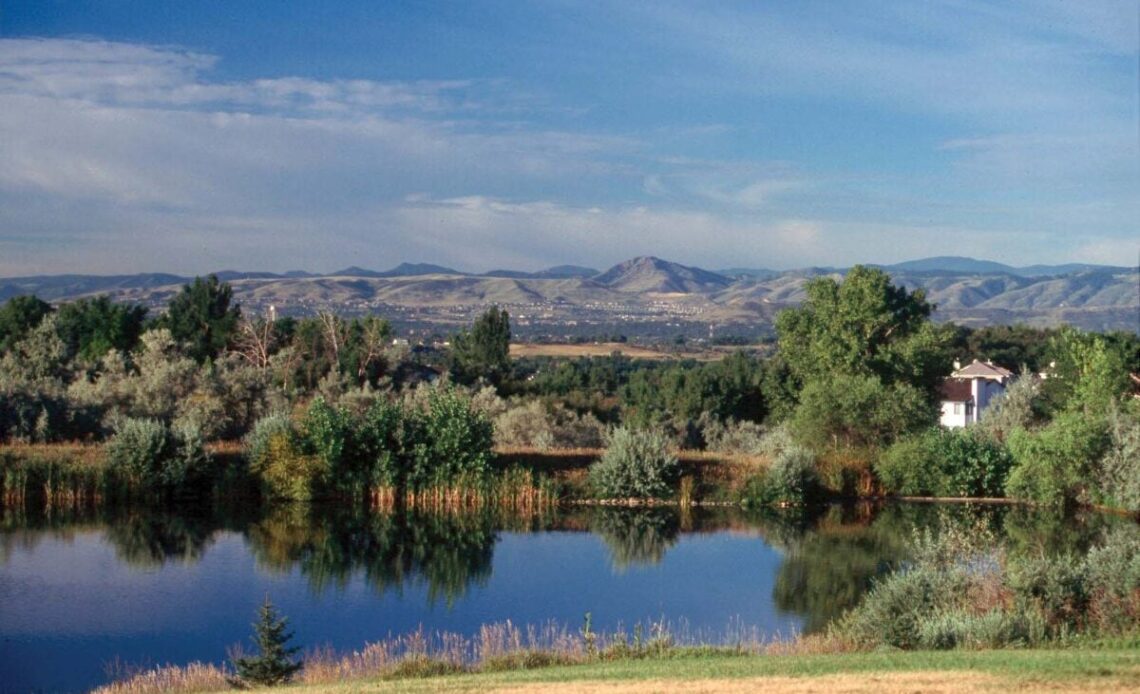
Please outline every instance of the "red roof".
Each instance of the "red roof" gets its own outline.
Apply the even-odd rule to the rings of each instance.
[[[949,378],[944,380],[940,388],[941,399],[944,401],[957,402],[966,402],[972,399],[971,379],[955,378]]]

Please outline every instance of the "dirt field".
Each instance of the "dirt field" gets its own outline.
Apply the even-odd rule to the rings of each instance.
[[[510,356],[515,358],[544,356],[573,358],[580,357],[608,356],[614,352],[620,352],[629,358],[662,360],[669,359],[692,358],[698,359],[719,358],[722,355],[709,355],[702,353],[675,353],[658,351],[643,347],[622,343],[612,342],[608,343],[572,344],[560,344],[518,343],[510,345]]]
[[[915,692],[952,694],[983,692],[993,693],[1014,691],[1029,692],[1076,692],[1135,691],[1136,679],[1060,682],[1018,681],[984,673],[952,672],[914,672],[871,674],[841,674],[812,677],[764,677],[732,679],[686,680],[653,680],[636,682],[588,681],[561,683],[539,683],[481,690],[506,694],[648,694],[653,693],[696,694],[733,694],[747,692],[762,692],[766,694],[853,693],[898,694]]]

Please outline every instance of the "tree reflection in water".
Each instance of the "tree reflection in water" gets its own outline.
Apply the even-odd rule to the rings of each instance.
[[[590,530],[600,536],[610,550],[612,564],[619,572],[637,565],[654,565],[660,563],[667,550],[677,542],[680,526],[677,510],[670,508],[649,508],[599,507],[593,513],[589,524]]]
[[[247,529],[247,535],[253,553],[262,566],[286,572],[297,566],[315,591],[344,586],[358,573],[377,591],[400,590],[406,582],[422,581],[427,586],[429,599],[433,603],[442,597],[449,606],[474,583],[482,585],[490,575],[496,528],[494,516],[488,513],[463,514],[406,512],[396,513],[320,509],[301,504],[277,507]]]
[[[116,555],[128,565],[141,568],[151,568],[158,567],[170,561],[193,563],[200,559],[213,540],[216,532],[221,527],[216,518],[194,514],[184,514],[169,510],[146,509],[128,512],[111,520],[105,528],[105,537],[114,546]]]

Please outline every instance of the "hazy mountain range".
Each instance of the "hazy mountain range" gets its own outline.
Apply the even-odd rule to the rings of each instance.
[[[565,265],[534,272],[503,270],[474,274],[432,264],[404,263],[385,272],[353,267],[324,275],[299,271],[283,273],[223,271],[215,273],[234,287],[235,298],[251,311],[274,305],[280,313],[307,314],[323,309],[352,313],[372,311],[411,317],[422,323],[456,323],[493,303],[508,306],[523,326],[536,322],[550,325],[587,323],[620,325],[646,321],[667,324],[769,326],[776,310],[802,301],[805,281],[817,275],[843,275],[844,269],[810,268],[787,271],[753,268],[733,268],[711,271],[650,257],[639,257],[603,270]],[[1049,325],[1067,322],[1091,329],[1140,330],[1140,276],[1135,268],[1077,264],[1019,267],[961,257],[936,257],[882,266],[897,284],[924,288],[937,309],[936,318],[968,324],[1015,323]],[[115,276],[66,275],[0,278],[0,300],[30,292],[54,303],[102,293],[160,308],[189,278],[165,273]]]

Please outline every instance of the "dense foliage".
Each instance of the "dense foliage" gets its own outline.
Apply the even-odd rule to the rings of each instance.
[[[589,479],[597,495],[604,498],[664,498],[670,496],[679,474],[678,459],[672,451],[668,437],[659,430],[641,430],[619,427],[611,432],[606,450],[601,459],[589,467]]]

